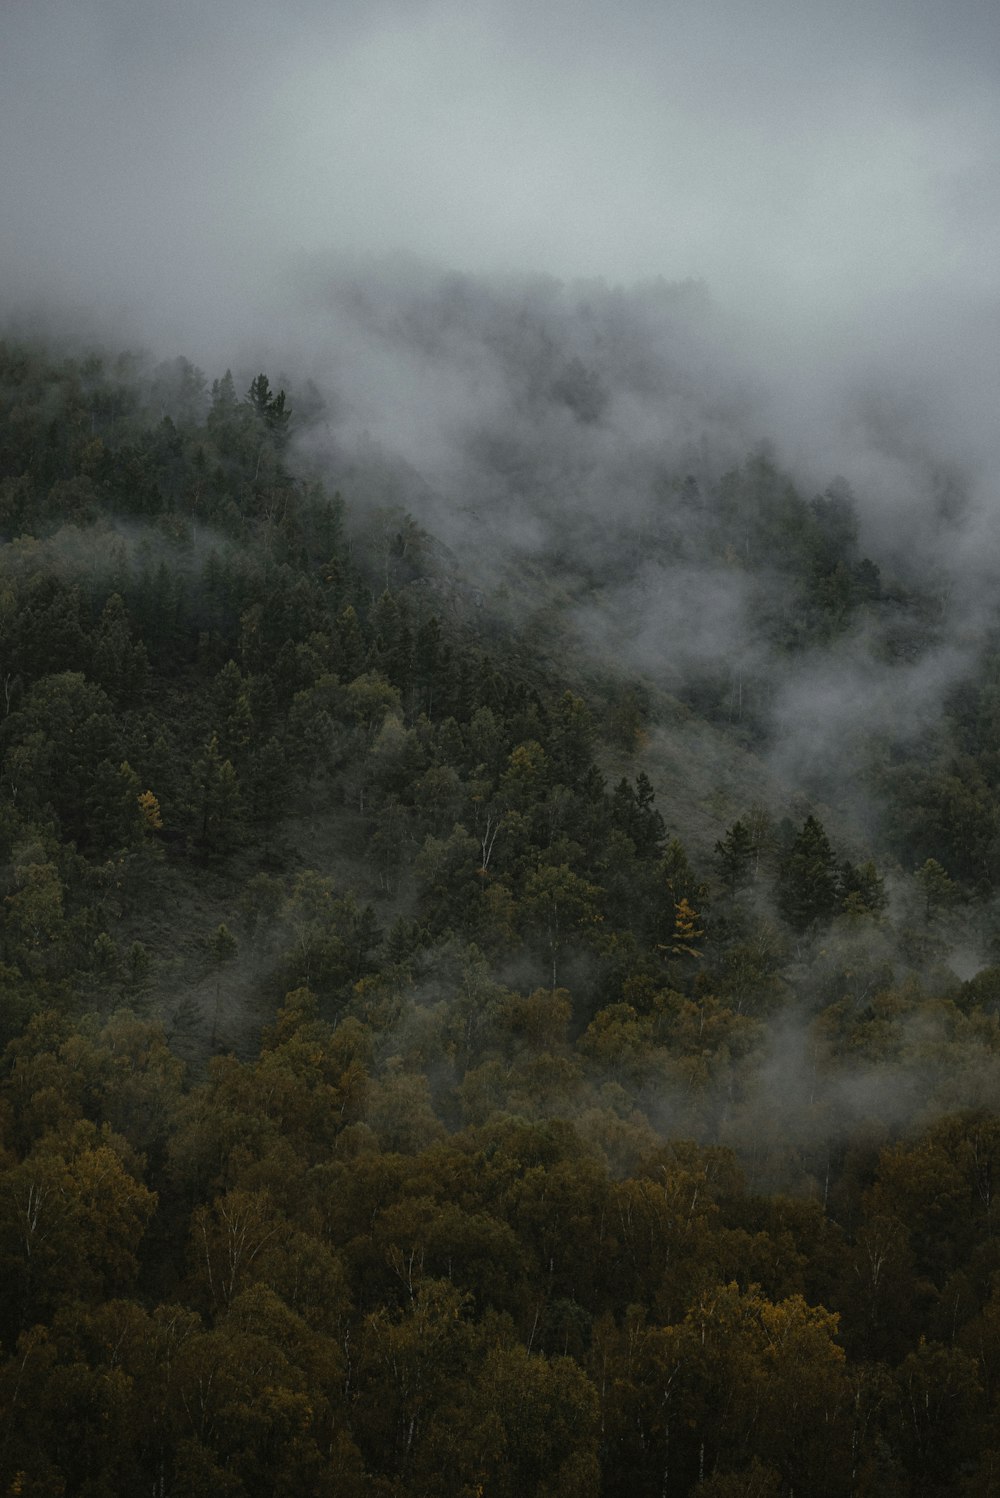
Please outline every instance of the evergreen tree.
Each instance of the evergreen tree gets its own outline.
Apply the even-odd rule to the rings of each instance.
[[[785,918],[795,930],[802,932],[815,923],[830,918],[837,910],[839,890],[836,859],[822,824],[810,814],[797,835],[788,854],[780,866],[777,894],[779,907]]]
[[[749,828],[743,820],[738,820],[727,831],[724,838],[715,843],[716,862],[722,884],[732,893],[749,880],[755,855],[753,839]]]
[[[655,805],[655,793],[647,775],[641,771],[636,778],[634,787],[624,778],[616,785],[612,801],[613,824],[630,837],[640,858],[654,860],[662,855],[665,832],[663,819]]]
[[[884,883],[871,859],[858,866],[846,861],[842,864],[839,873],[839,893],[841,906],[848,913],[878,915],[886,908],[887,900]]]

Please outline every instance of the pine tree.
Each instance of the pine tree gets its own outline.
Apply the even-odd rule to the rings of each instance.
[[[754,856],[754,845],[750,830],[744,821],[738,819],[726,833],[724,838],[715,844],[716,863],[722,883],[732,894],[749,879]]]
[[[238,839],[240,828],[240,788],[232,762],[221,755],[217,737],[213,733],[192,768],[190,796],[198,846],[204,855],[228,852]]]
[[[612,803],[612,823],[632,839],[638,857],[652,860],[662,855],[665,832],[663,819],[655,805],[655,795],[650,781],[643,771],[636,778],[634,789],[624,777],[615,788]]]
[[[860,865],[854,865],[847,861],[842,864],[839,877],[839,893],[841,905],[845,912],[856,915],[867,914],[877,915],[886,908],[887,900],[883,881],[871,859]]]
[[[816,818],[809,815],[780,868],[777,893],[779,907],[786,920],[798,931],[804,931],[816,922],[830,918],[836,911],[838,903],[838,881],[835,857],[823,826]]]
[[[925,918],[929,920],[937,912],[954,903],[958,892],[955,884],[940,863],[930,857],[916,872],[915,876],[925,900]]]

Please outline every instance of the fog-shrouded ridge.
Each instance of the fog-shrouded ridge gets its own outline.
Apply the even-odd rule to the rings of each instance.
[[[0,1255],[0,1388],[12,1391],[0,1449],[0,1491],[455,1494],[987,1494],[997,1490],[1000,1117],[1000,189],[1000,6],[981,0],[626,0],[614,10],[590,0],[240,0],[8,0],[0,5]]]
[[[781,779],[856,802],[861,741],[884,733],[912,743],[930,728],[949,689],[975,662],[992,609],[994,562],[989,476],[973,448],[964,454],[936,404],[897,386],[881,401],[840,370],[815,369],[812,395],[824,402],[805,419],[803,403],[782,406],[775,383],[755,377],[756,352],[743,327],[697,283],[632,285],[443,273],[409,259],[371,266],[325,260],[305,268],[299,286],[310,319],[296,356],[326,397],[326,412],[301,436],[299,453],[363,504],[407,509],[459,558],[459,572],[487,599],[513,590],[521,624],[552,601],[578,646],[671,692],[714,672],[730,680],[734,717],[758,709],[773,734],[773,761]],[[790,660],[779,645],[802,602],[779,563],[726,507],[725,487],[755,453],[790,476],[804,500],[843,493],[858,519],[857,551],[875,557],[891,595],[876,626],[862,619],[833,641],[816,643]],[[909,597],[915,587],[934,617],[919,641],[909,638]]]
[[[737,728],[746,713],[768,737],[768,766],[783,782],[874,815],[858,779],[861,735],[915,741],[931,730],[950,687],[974,664],[991,621],[997,570],[997,279],[992,252],[1000,209],[993,169],[1000,127],[995,77],[1000,19],[971,0],[948,9],[893,0],[838,8],[771,0],[748,11],[731,0],[690,9],[631,1],[610,21],[596,5],[344,4],[177,6],[141,16],[119,0],[11,4],[0,18],[0,304],[7,329],[187,355],[214,376],[231,364],[245,383],[261,368],[292,391],[300,415],[295,461],[342,487],[357,508],[408,511],[435,536],[480,607],[513,612],[525,627],[553,603],[563,644],[672,694],[696,691]],[[725,480],[760,453],[806,500],[847,493],[858,516],[857,554],[880,567],[887,601],[877,622],[861,617],[833,638],[782,654],[801,602],[795,584],[726,519]],[[917,595],[927,620],[919,642],[906,635]]]
[[[119,0],[10,4],[0,17],[0,300],[8,317],[184,353],[209,370],[237,362],[327,373],[360,425],[449,495],[510,413],[510,398],[535,401],[548,338],[565,361],[598,362],[607,397],[600,422],[571,424],[524,419],[494,465],[541,485],[553,504],[578,497],[589,518],[614,496],[625,523],[645,456],[714,440],[713,454],[768,436],[809,489],[844,473],[864,501],[865,524],[878,542],[936,545],[929,517],[945,475],[955,476],[974,521],[951,550],[965,572],[991,563],[998,300],[995,268],[998,17],[972,0],[947,8],[892,0],[837,8],[772,0],[748,10],[730,0],[688,9],[629,0],[612,23],[591,0],[571,5],[343,4],[173,6],[140,15]],[[698,283],[684,315],[665,316],[657,283]],[[588,321],[586,282],[603,291],[604,311]]]

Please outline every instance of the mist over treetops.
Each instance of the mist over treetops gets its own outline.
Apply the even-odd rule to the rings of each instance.
[[[122,0],[41,0],[0,14],[0,1467],[0,1491],[35,1498],[309,1494],[321,1498],[984,1497],[997,1489],[998,1251],[991,1190],[1000,1167],[1000,636],[997,529],[997,17],[977,5],[875,4],[568,4],[175,4],[144,14]]]

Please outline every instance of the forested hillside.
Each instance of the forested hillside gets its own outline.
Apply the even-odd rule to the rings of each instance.
[[[596,1498],[992,1494],[1000,1488],[1000,1255],[991,1190],[1000,1173],[1000,966],[994,966],[1000,854],[1000,645],[993,616],[959,645],[950,631],[946,582],[927,556],[865,554],[862,497],[840,480],[807,494],[761,446],[729,468],[642,466],[643,502],[558,530],[542,498],[529,542],[522,512],[476,518],[442,538],[417,477],[373,454],[330,462],[319,391],[254,372],[209,380],[191,363],[0,344],[0,1358],[0,1493],[38,1497]],[[597,443],[607,400],[598,369],[560,353],[532,356],[531,403],[582,443]],[[529,505],[534,455],[481,431],[473,460]]]

